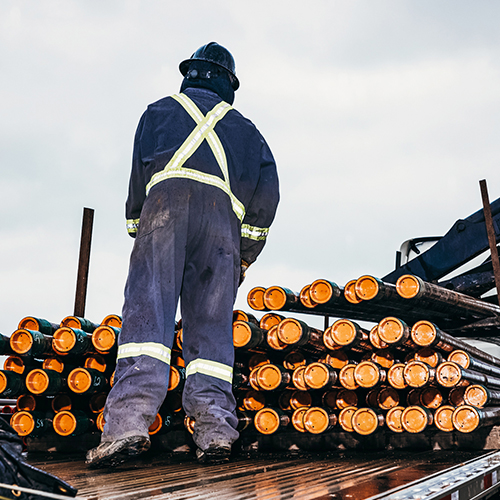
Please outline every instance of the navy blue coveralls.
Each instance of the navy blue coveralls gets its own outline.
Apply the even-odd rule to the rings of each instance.
[[[141,118],[136,134],[126,213],[128,232],[136,238],[131,256],[122,314],[123,318],[114,383],[105,407],[102,442],[140,435],[146,436],[166,395],[177,304],[180,296],[183,333],[183,352],[187,376],[183,394],[183,403],[186,414],[196,419],[194,441],[203,451],[210,446],[230,446],[238,437],[232,382],[234,355],[232,332],[232,311],[239,283],[241,260],[251,265],[262,250],[279,201],[278,179],[275,162],[268,146],[254,125],[211,90],[188,87],[183,93],[162,99],[149,106]]]

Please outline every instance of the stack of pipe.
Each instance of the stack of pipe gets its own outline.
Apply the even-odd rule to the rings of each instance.
[[[334,282],[323,279],[319,279],[305,286],[298,292],[279,286],[253,288],[249,293],[247,298],[250,308],[259,311],[283,311],[377,322],[388,316],[395,316],[411,324],[421,319],[426,319],[445,329],[451,329],[458,334],[461,328],[489,318],[498,319],[500,315],[500,306],[426,282],[417,276],[411,275],[400,276],[396,284],[384,282],[373,276],[366,275],[350,281],[342,288]]]
[[[247,365],[249,386],[237,392],[241,408],[254,414],[254,429],[264,434],[271,434],[282,428],[291,427],[300,432],[320,433],[334,429],[366,435],[385,427],[394,432],[419,433],[432,426],[444,432],[457,431],[468,433],[482,426],[500,423],[500,360],[441,331],[432,322],[418,321],[411,329],[400,319],[393,317],[384,318],[369,332],[350,320],[341,318],[321,334],[293,317],[282,319],[273,314],[262,317],[261,326],[272,317],[277,322],[266,331],[241,321],[235,323],[235,344],[237,348],[247,345],[261,348],[261,353],[254,353]],[[266,335],[271,350],[264,349]]]
[[[343,290],[324,280],[318,280],[298,294],[280,287],[250,291],[249,305],[265,312],[259,320],[250,313],[234,311],[233,332],[235,355],[233,387],[236,400],[240,432],[272,435],[284,430],[303,438],[309,434],[335,433],[372,434],[383,429],[393,432],[417,434],[427,429],[451,432],[469,433],[482,426],[490,426],[500,422],[500,360],[449,335],[435,323],[419,316],[410,329],[405,318],[390,314],[375,322],[381,311],[366,298],[355,304],[346,299],[347,285]],[[103,429],[102,411],[112,379],[116,355],[116,343],[121,324],[120,317],[109,315],[98,325],[70,316],[57,325],[34,318],[23,318],[3,352],[10,355],[0,373],[0,398],[16,399],[17,409],[10,422],[20,435],[36,437],[49,433],[70,436]],[[196,422],[183,414],[181,402],[185,371],[182,355],[182,329],[179,323],[173,351],[169,390],[165,401],[150,429],[152,435],[178,430],[193,432]],[[350,318],[340,318],[323,331],[293,317],[285,317],[280,311],[307,311],[316,309],[318,304],[333,315],[336,307],[353,310],[366,304],[359,316],[375,323],[370,329],[363,328]],[[364,279],[375,290],[384,289],[383,296],[395,298],[393,287],[381,287],[378,280]],[[479,309],[475,303],[457,302],[456,308],[478,314]],[[439,313],[439,299],[435,297],[430,310]],[[397,311],[395,302],[410,300],[399,295],[400,299],[393,300],[391,312]],[[380,293],[370,294],[360,286],[358,294],[372,297]]]
[[[55,433],[61,436],[75,436],[96,428],[102,420],[102,412],[115,368],[117,341],[121,326],[121,317],[112,314],[105,317],[99,325],[85,319],[69,315],[56,324],[40,318],[26,317],[21,320],[17,328],[3,345],[0,353],[8,356],[0,373],[0,397],[15,402],[15,410],[10,418],[10,423],[21,437],[39,437],[45,434]]]
[[[366,434],[384,426],[395,432],[418,433],[430,426],[448,432],[456,430],[466,434],[482,426],[500,424],[500,360],[444,332],[442,325],[458,326],[500,314],[500,308],[496,305],[426,283],[416,276],[401,276],[396,285],[383,282],[371,276],[364,276],[348,283],[342,288],[328,280],[317,280],[296,293],[283,287],[255,288],[248,293],[248,303],[255,311],[282,311],[342,317],[346,312],[351,317],[378,323],[370,330],[365,330],[350,319],[341,318],[323,332],[321,348],[320,333],[302,328],[302,334],[298,335],[300,320],[282,319],[282,324],[295,323],[295,328],[277,326],[267,334],[271,349],[299,348],[310,356],[316,353],[317,363],[308,364],[303,371],[309,377],[304,385],[316,395],[319,388],[354,391],[358,404],[348,409],[313,410],[308,414],[322,415],[326,430],[332,428],[334,419],[342,429]],[[343,352],[347,362],[340,370],[330,369],[328,360],[333,352]],[[347,417],[355,414],[363,404],[367,405],[349,422]],[[297,419],[298,412],[288,420],[292,425]],[[298,375],[293,372],[292,382]]]

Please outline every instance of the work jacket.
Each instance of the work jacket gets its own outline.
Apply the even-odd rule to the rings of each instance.
[[[164,98],[150,105],[141,117],[135,136],[132,168],[126,205],[127,230],[134,238],[139,228],[142,207],[150,189],[160,182],[167,182],[172,178],[185,178],[222,189],[227,194],[233,214],[239,220],[241,227],[240,251],[242,260],[249,264],[254,262],[264,246],[269,229],[274,218],[279,200],[278,178],[274,158],[265,140],[254,125],[212,91],[198,88],[188,88],[183,93]]]

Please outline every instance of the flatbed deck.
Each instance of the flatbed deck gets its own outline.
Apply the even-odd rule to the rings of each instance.
[[[82,455],[46,454],[29,454],[28,463],[58,476],[78,489],[78,496],[91,500],[132,499],[176,500],[193,499],[241,500],[245,499],[266,500],[284,499],[328,500],[405,499],[414,498],[463,500],[468,499],[490,498],[499,485],[496,471],[500,469],[500,451],[468,451],[446,450],[414,452],[403,451],[381,452],[364,452],[348,450],[340,452],[288,454],[261,454],[255,457],[239,457],[228,463],[220,465],[199,465],[191,455],[149,452],[141,458],[113,469],[92,470],[85,465]]]

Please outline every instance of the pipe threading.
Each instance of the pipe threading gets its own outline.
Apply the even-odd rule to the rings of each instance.
[[[121,316],[114,314],[109,314],[111,315],[107,315],[101,322],[101,326],[109,326],[119,328],[121,328],[122,324],[122,320]]]
[[[332,350],[346,347],[354,348],[360,346],[362,350],[369,350],[371,346],[368,344],[369,340],[368,333],[362,329],[358,324],[350,320],[344,319],[340,319],[336,321],[324,332],[323,339],[325,346]]]
[[[470,358],[466,352],[462,350],[454,350],[448,355],[447,360],[448,361],[454,362],[464,368],[469,368],[470,364]]]
[[[237,321],[243,321],[252,323],[258,326],[259,326],[259,323],[255,317],[251,314],[241,310],[233,310],[233,323]]]
[[[77,427],[77,420],[74,414],[69,411],[64,410],[64,411],[59,412],[54,416],[53,423],[53,427],[56,433],[62,436],[69,436],[74,433]]]
[[[436,376],[438,383],[444,387],[450,388],[455,386],[459,384],[462,379],[462,371],[460,366],[455,363],[450,361],[446,361],[439,366],[436,371]]]
[[[158,434],[161,430],[163,426],[163,420],[162,416],[158,413],[157,412],[154,422],[149,426],[148,431],[148,435],[153,435]]]

